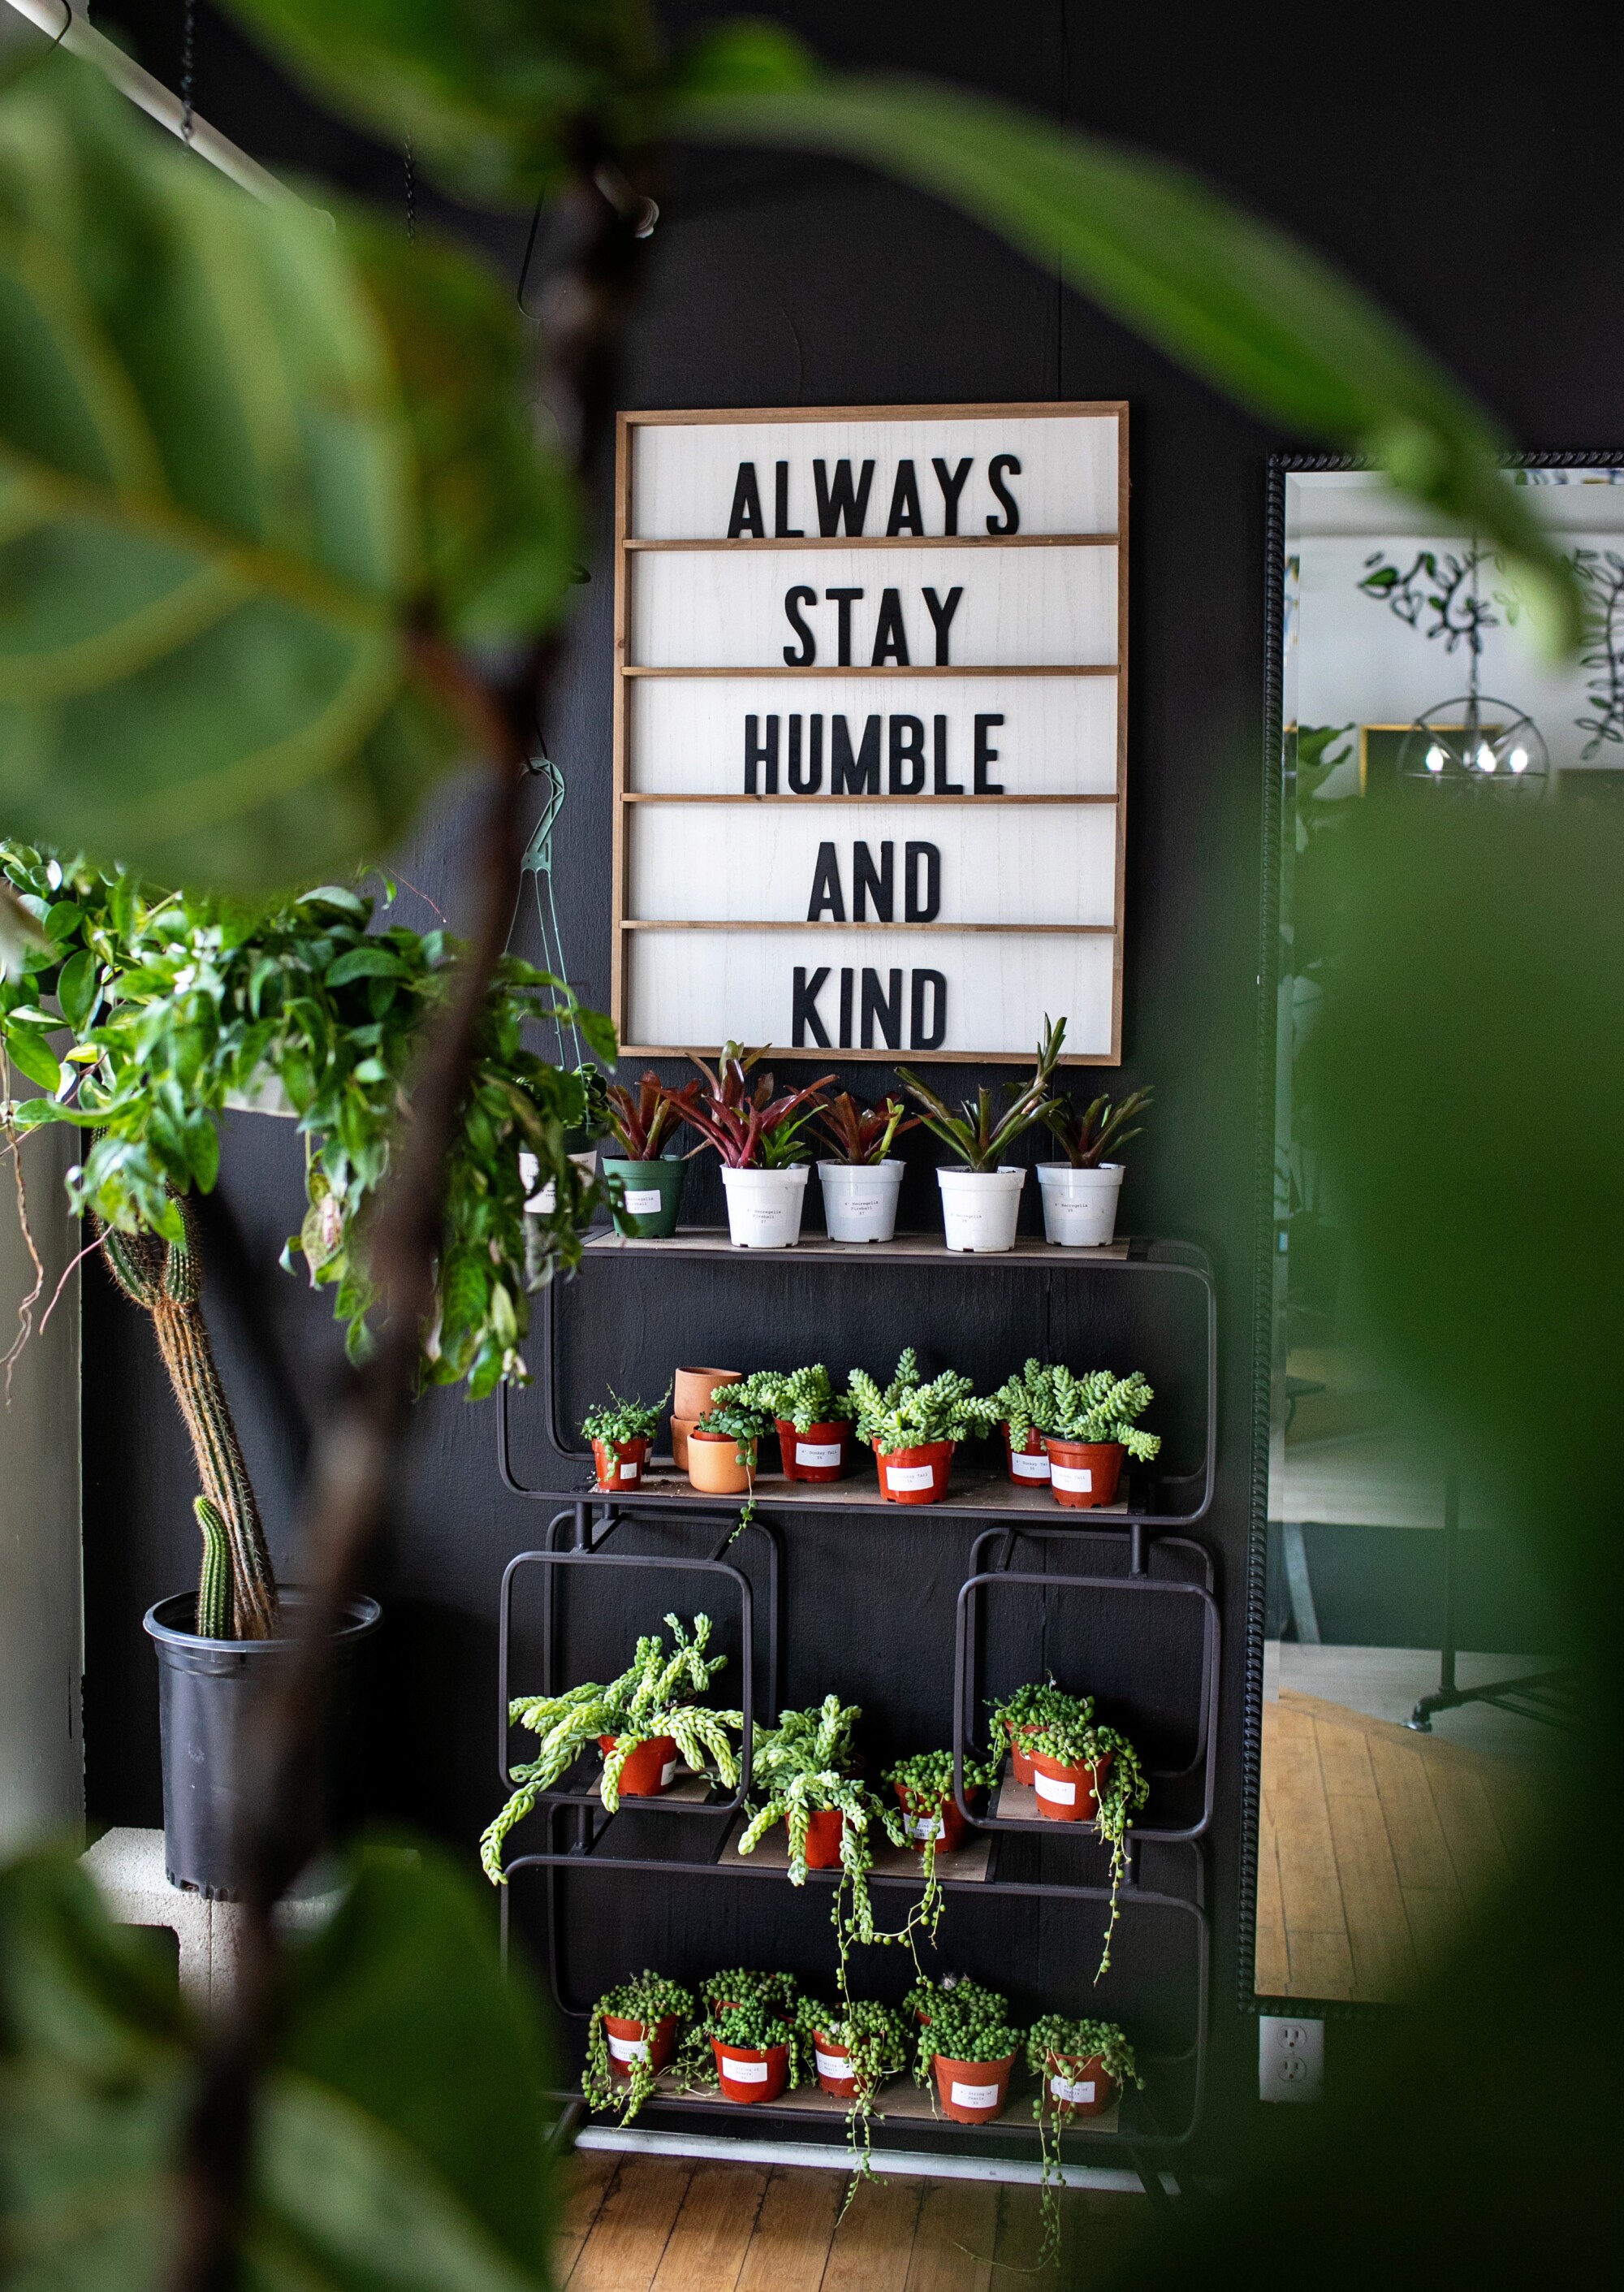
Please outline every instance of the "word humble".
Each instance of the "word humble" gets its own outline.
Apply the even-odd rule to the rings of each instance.
[[[841,967],[839,973],[837,1032],[832,1038],[818,1003],[831,978],[831,965],[811,971],[799,964],[793,970],[792,998],[792,1047],[874,1049],[881,1044],[888,1049],[902,1048],[904,972],[899,967],[888,969],[883,988],[880,971],[864,966],[859,974],[855,966]],[[939,1048],[945,1038],[947,1021],[947,981],[940,971],[920,967],[908,973],[908,1047],[918,1052]],[[854,1014],[859,1031],[854,1044]]]
[[[864,460],[855,483],[850,459],[839,459],[831,481],[826,461],[819,457],[811,464],[818,537],[864,536],[875,468],[873,459]],[[927,535],[920,482],[912,459],[902,459],[896,464],[885,530],[886,537]],[[728,538],[768,538],[755,462],[739,463],[728,530]],[[1006,480],[1022,472],[1017,456],[1002,452],[990,458],[985,480],[1000,512],[985,517],[987,534],[1009,536],[1019,531],[1019,509]],[[965,456],[953,467],[939,456],[930,464],[940,494],[944,536],[957,537],[961,497],[975,459]],[[783,459],[775,464],[773,539],[806,538],[805,528],[791,524],[790,464]]]
[[[989,774],[1000,754],[989,736],[1006,721],[1002,714],[986,713],[973,717],[970,788],[950,776],[948,714],[933,716],[928,792],[925,724],[921,718],[906,714],[891,714],[887,724],[885,793],[894,795],[1000,796],[1007,790]],[[749,714],[744,719],[744,791],[746,795],[779,795],[781,756],[788,794],[813,795],[823,791],[825,752],[824,715],[816,712],[804,718],[798,713],[787,716],[787,736],[781,745],[781,716]],[[832,795],[879,795],[881,790],[882,718],[878,713],[868,715],[855,747],[848,717],[836,713],[829,717],[829,794]]]

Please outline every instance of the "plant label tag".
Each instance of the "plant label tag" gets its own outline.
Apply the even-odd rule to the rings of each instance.
[[[1072,1805],[1076,1803],[1077,1791],[1075,1782],[1053,1778],[1038,1770],[1033,1775],[1036,1796],[1057,1804]]]
[[[678,1762],[675,1757],[663,1763],[661,1773],[661,1789],[669,1788],[676,1775],[678,1769]]]
[[[1045,1454],[1026,1454],[1012,1451],[1010,1462],[1013,1473],[1017,1478],[1034,1481],[1048,1481],[1050,1476],[1049,1460]]]
[[[1056,2100],[1069,2105],[1091,2105],[1095,2100],[1096,2085],[1094,2080],[1073,2082],[1058,2075],[1050,2078],[1050,2091]]]
[[[1000,2088],[996,2083],[985,2085],[969,2085],[955,2078],[951,2081],[951,2098],[955,2105],[969,2109],[996,2108],[1000,2098]]]
[[[657,1215],[663,1207],[663,1195],[658,1188],[627,1189],[624,1193],[625,1212],[634,1215]]]
[[[929,1465],[896,1467],[887,1465],[887,1483],[893,1490],[917,1490],[931,1488],[934,1481],[934,1469]]]
[[[607,2038],[608,2051],[613,2060],[626,2063],[646,2062],[649,2056],[649,2047],[647,2040],[631,2040],[609,2035]]]
[[[841,1444],[808,1442],[797,1440],[794,1445],[795,1460],[798,1465],[826,1468],[838,1466],[841,1460]]]
[[[1057,1488],[1074,1493],[1093,1493],[1093,1477],[1091,1469],[1066,1466],[1057,1463],[1052,1465],[1052,1483]]]
[[[727,2054],[723,2059],[722,2072],[731,2082],[749,2084],[764,2084],[768,2081],[768,2065],[766,2061],[744,2061]]]
[[[850,2079],[852,2073],[848,2058],[828,2054],[817,2048],[815,2054],[816,2070],[819,2075],[832,2079]]]
[[[922,1842],[943,1836],[945,1827],[945,1817],[939,1813],[934,1817],[923,1818],[910,1815],[904,1818],[906,1836]]]
[[[619,1481],[635,1482],[640,1478],[640,1465],[635,1460],[621,1461],[618,1470]]]

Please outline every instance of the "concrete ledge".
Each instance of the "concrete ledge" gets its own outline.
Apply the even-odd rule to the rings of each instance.
[[[189,1890],[173,1886],[165,1875],[164,1837],[162,1830],[118,1826],[107,1831],[80,1859],[110,1917],[116,1923],[166,1928],[177,1934],[181,1989],[194,2004],[205,2008],[224,2000],[234,1982],[244,1912],[238,1904],[210,1901]],[[301,1883],[276,1906],[277,1925],[286,1931],[314,1930],[327,1921],[342,1901],[342,1891]]]

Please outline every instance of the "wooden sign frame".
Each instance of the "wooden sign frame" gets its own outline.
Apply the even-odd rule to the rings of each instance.
[[[1121,1064],[1125,864],[1129,556],[1129,407],[1124,400],[1097,401],[625,411],[617,419],[615,510],[611,1009],[626,1057],[676,1058],[695,1050],[714,1054],[720,1044],[647,1044],[628,1037],[629,934],[639,928],[727,930],[795,929],[803,933],[841,927],[824,922],[782,924],[693,920],[647,926],[628,914],[629,809],[639,803],[748,805],[820,803],[817,797],[697,793],[643,795],[629,786],[629,691],[639,677],[769,677],[780,682],[831,674],[825,666],[649,667],[629,660],[632,561],[647,551],[736,552],[786,546],[772,538],[653,539],[633,534],[634,439],[639,428],[681,425],[1113,417],[1117,421],[1117,531],[1113,534],[1057,534],[797,537],[791,545],[798,552],[1112,545],[1117,550],[1116,653],[1113,664],[974,667],[840,666],[839,676],[857,678],[1111,674],[1116,681],[1115,779],[1112,793],[930,797],[932,805],[972,802],[1004,805],[1073,805],[1115,803],[1113,919],[1107,924],[952,924],[938,927],[961,934],[1005,933],[1111,936],[1113,943],[1109,1051],[1067,1054],[1068,1065]],[[776,1056],[860,1061],[1029,1065],[1032,1053],[849,1047],[805,1051],[777,1044]],[[864,803],[915,804],[913,796],[864,796]],[[939,928],[934,924],[885,924],[875,928],[899,932]]]

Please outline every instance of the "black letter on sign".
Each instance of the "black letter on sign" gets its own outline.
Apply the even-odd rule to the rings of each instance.
[[[881,997],[878,972],[865,967],[862,974],[860,1048],[874,1048],[874,1027],[877,1020],[884,1045],[892,1050],[901,1047],[903,973],[899,967],[888,971],[888,995]]]
[[[784,609],[791,625],[801,641],[800,650],[788,645],[783,649],[785,664],[793,666],[810,666],[816,659],[816,637],[802,617],[800,609],[802,604],[816,604],[816,591],[804,585],[790,588],[785,596]]]
[[[807,1047],[809,1029],[811,1045],[821,1048],[830,1047],[830,1037],[818,1013],[816,999],[829,976],[829,966],[819,967],[808,981],[804,966],[796,966],[793,972],[792,1042],[794,1048]]]
[[[888,537],[908,534],[922,537],[925,531],[913,462],[909,458],[898,463],[887,529]]]
[[[834,922],[846,922],[846,911],[835,847],[833,842],[824,842],[819,844],[808,918],[808,922],[818,922],[826,911]]]
[[[815,795],[821,787],[823,764],[823,720],[821,714],[814,713],[809,719],[810,732],[808,762],[803,773],[801,756],[801,718],[798,713],[789,717],[788,762],[787,766],[789,790],[795,795]]]
[[[765,529],[754,462],[743,462],[739,464],[728,533],[728,538],[746,537],[765,537]]]
[[[911,981],[910,1047],[917,1051],[939,1048],[945,1036],[947,983],[944,975],[936,970],[925,969],[912,971]],[[925,1018],[926,987],[931,989],[932,1014],[928,1031]]]
[[[874,920],[888,924],[894,922],[894,844],[888,841],[880,844],[880,867],[876,873],[870,850],[865,842],[858,841],[854,844],[854,921],[868,921],[868,897],[872,892],[874,901]]]
[[[878,617],[871,666],[878,667],[891,662],[903,666],[910,666],[910,658],[903,620],[898,590],[888,587],[883,593]]]
[[[849,459],[838,461],[832,489],[828,484],[824,460],[817,459],[813,463],[820,537],[834,537],[840,530],[843,521],[846,534],[859,537],[863,534],[874,467],[873,460],[864,460],[858,486],[854,489]]]
[[[854,971],[850,968],[842,968],[840,976],[839,1047],[851,1047],[852,1029]]]
[[[910,923],[929,923],[936,920],[940,909],[941,860],[939,848],[932,843],[909,841],[904,847],[904,920]]]
[[[901,714],[889,718],[889,757],[888,792],[894,795],[917,795],[923,792],[925,777],[924,730],[921,719]]]
[[[776,464],[775,486],[775,537],[804,537],[802,529],[789,525],[788,488],[789,464],[781,460]]]
[[[1021,464],[1014,455],[1005,453],[993,456],[989,465],[988,477],[991,488],[1007,514],[1001,521],[990,515],[985,520],[986,529],[991,534],[1013,535],[1018,531],[1020,521],[1018,506],[1003,481],[1004,473],[1021,474]]]
[[[744,793],[751,795],[758,794],[758,765],[765,764],[765,794],[776,795],[778,787],[779,719],[776,714],[767,717],[767,738],[764,745],[758,740],[759,718],[750,714],[745,720],[744,767]]]
[[[945,459],[933,456],[933,467],[944,496],[945,536],[957,536],[960,496],[973,464],[972,457],[966,457],[961,461],[955,472],[950,472]]]
[[[1003,714],[977,714],[974,720],[974,790],[975,795],[1001,795],[1007,792],[1003,785],[992,782],[987,776],[987,767],[998,760],[1000,752],[992,747],[986,735],[992,727],[1001,725],[1005,720]]]
[[[945,714],[934,716],[934,763],[933,792],[936,795],[961,795],[965,793],[962,784],[952,782],[947,776],[947,752],[948,718]]]
[[[934,588],[928,587],[922,590],[926,604],[935,627],[936,636],[936,666],[950,666],[949,641],[950,625],[964,592],[961,585],[950,591],[945,602],[939,600]]]
[[[854,757],[847,720],[842,714],[831,718],[831,795],[880,795],[880,717],[872,714],[865,721],[859,753]]]
[[[851,666],[851,606],[854,601],[860,600],[865,593],[860,588],[829,589],[825,593],[828,600],[838,603],[838,623],[837,662],[840,666]]]

